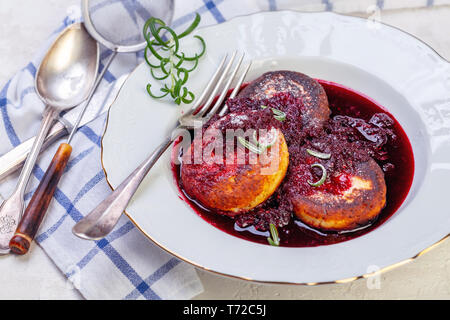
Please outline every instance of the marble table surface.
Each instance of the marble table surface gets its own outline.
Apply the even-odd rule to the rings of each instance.
[[[375,281],[358,280],[350,283],[314,286],[315,287],[278,285],[264,285],[226,278],[199,270],[197,270],[205,289],[196,299],[450,299],[450,241],[446,241],[434,249],[414,261],[383,274]],[[2,63],[0,70],[0,86],[4,85],[11,76],[25,65],[42,42],[58,24],[70,5],[78,4],[80,0],[0,0],[0,55]],[[70,286],[62,274],[42,250],[37,245],[33,245],[31,253],[23,257],[8,255],[0,258],[0,299],[81,299],[80,294]],[[381,21],[398,27],[418,37],[430,45],[445,58],[450,59],[450,38],[447,33],[450,28],[450,5],[438,8],[383,11],[381,15]],[[362,13],[357,15],[366,16]]]

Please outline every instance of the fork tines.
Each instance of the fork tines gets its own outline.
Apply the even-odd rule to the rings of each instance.
[[[236,59],[237,51],[235,51],[227,63],[226,62],[228,55],[226,54],[220,63],[218,67],[194,106],[192,110],[198,118],[203,117],[207,120],[217,113],[222,117],[227,112],[227,106],[223,103],[242,63],[245,54],[243,52],[237,62],[231,71],[230,71]],[[249,63],[242,73],[235,85],[234,89],[229,98],[234,98],[237,94],[251,65],[251,61]],[[212,107],[211,106],[218,94],[219,91],[220,94]]]

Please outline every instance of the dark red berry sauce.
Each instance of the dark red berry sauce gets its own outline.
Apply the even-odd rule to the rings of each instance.
[[[267,226],[270,221],[284,226],[278,228],[281,246],[292,247],[307,247],[331,244],[349,240],[369,232],[379,226],[392,216],[401,205],[410,190],[414,174],[414,161],[412,148],[408,138],[400,125],[388,111],[371,99],[344,86],[324,80],[318,80],[326,92],[332,114],[324,130],[328,134],[304,133],[300,134],[296,124],[287,122],[279,124],[289,146],[290,165],[296,162],[306,165],[302,182],[309,180],[317,181],[321,171],[311,173],[310,162],[318,159],[309,158],[304,151],[305,146],[323,143],[339,153],[339,148],[343,149],[347,140],[352,141],[352,146],[357,146],[352,157],[363,161],[365,157],[372,157],[383,168],[387,189],[387,204],[376,220],[360,229],[342,233],[324,232],[312,229],[294,217],[283,199],[284,195],[291,191],[307,194],[311,187],[308,183],[292,185],[289,176],[289,169],[286,178],[275,194],[253,212],[232,218],[212,212],[188,196],[180,183],[181,166],[173,164],[172,168],[181,196],[199,216],[212,225],[225,232],[243,239],[268,245],[267,239],[270,235]],[[348,188],[351,183],[347,172],[351,166],[349,158],[337,158],[332,165],[343,174],[331,176],[319,189],[334,194],[339,194]],[[274,99],[264,102],[272,107],[287,103],[291,98],[282,93]],[[175,146],[172,156],[181,159],[179,148]],[[296,116],[289,110],[284,110],[290,120]],[[296,144],[291,141],[305,141],[296,150]],[[235,111],[239,111],[239,100],[234,107]],[[337,139],[342,139],[342,143],[332,143]],[[296,176],[302,176],[302,172],[296,172]],[[273,218],[274,212],[280,216]],[[271,216],[263,212],[270,212]],[[276,121],[271,125],[277,125]],[[302,169],[301,165],[296,167]]]

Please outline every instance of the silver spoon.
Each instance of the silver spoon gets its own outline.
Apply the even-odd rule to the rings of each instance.
[[[24,206],[24,193],[38,155],[49,129],[60,112],[72,108],[86,100],[94,85],[98,70],[100,52],[98,44],[89,34],[81,22],[70,26],[62,32],[52,45],[41,63],[36,75],[35,86],[37,94],[46,105],[39,133],[27,158],[21,173],[16,187],[9,198],[0,205],[0,254],[10,253],[9,242],[15,231],[23,212]]]

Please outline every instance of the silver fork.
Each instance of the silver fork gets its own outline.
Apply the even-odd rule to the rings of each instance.
[[[89,240],[97,240],[106,236],[114,227],[141,183],[149,171],[161,156],[179,135],[175,134],[171,134],[155,149],[147,159],[143,162],[104,200],[92,211],[75,225],[72,230],[75,235],[81,238]],[[234,53],[226,65],[227,55],[223,58],[203,92],[194,105],[189,111],[179,118],[176,127],[171,131],[174,133],[181,129],[193,129],[202,125],[208,121],[216,113],[223,117],[227,110],[226,104],[222,104],[244,58],[243,53],[229,75],[228,74],[236,58],[237,52]],[[231,98],[236,96],[252,63],[249,63],[240,76],[230,97]],[[212,102],[221,88],[223,89],[215,104],[211,107]]]

